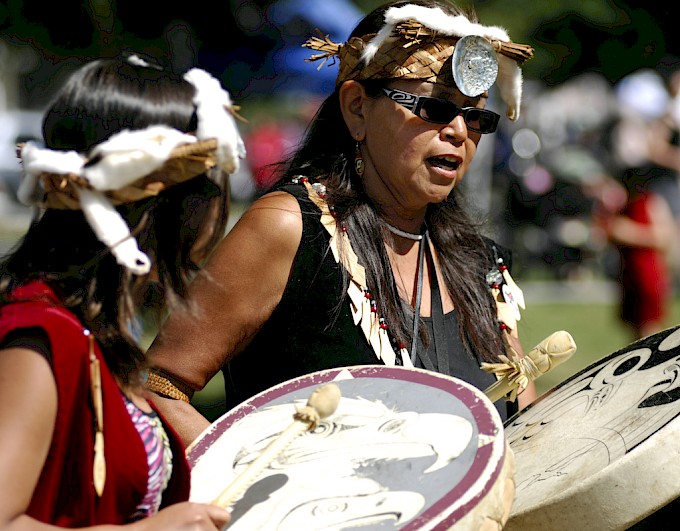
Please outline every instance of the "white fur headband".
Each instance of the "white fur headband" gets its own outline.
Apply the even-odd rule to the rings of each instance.
[[[431,8],[409,4],[401,7],[392,7],[385,12],[385,24],[372,40],[367,45],[362,54],[362,58],[367,64],[371,61],[382,44],[390,39],[396,26],[400,23],[410,21],[415,21],[438,34],[453,37],[463,37],[474,35],[484,37],[491,41],[510,41],[507,31],[497,26],[485,26],[470,22],[464,15],[452,16],[448,15],[439,8]],[[514,121],[519,117],[522,91],[522,73],[516,61],[497,52],[498,66],[498,77],[497,81],[501,97],[508,106],[507,116]]]
[[[185,79],[195,87],[194,103],[197,107],[198,127],[196,137],[166,126],[153,126],[137,131],[123,130],[95,147],[87,156],[71,151],[67,152],[45,149],[30,141],[21,147],[24,175],[18,191],[18,198],[26,205],[40,205],[42,201],[38,186],[41,174],[75,175],[82,178],[86,185],[77,187],[79,205],[98,239],[109,248],[120,264],[139,276],[150,271],[150,258],[139,249],[126,223],[103,192],[121,189],[160,169],[169,158],[172,151],[179,146],[195,143],[199,140],[215,139],[217,143],[216,156],[218,166],[227,173],[235,173],[239,167],[239,159],[246,156],[244,143],[238,132],[229,95],[220,85],[219,81],[203,70],[195,68],[185,74]]]

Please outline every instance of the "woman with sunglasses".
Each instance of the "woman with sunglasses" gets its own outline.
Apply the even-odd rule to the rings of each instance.
[[[445,1],[417,1],[387,3],[365,17],[342,46],[326,38],[310,39],[305,46],[320,53],[310,58],[340,62],[336,89],[321,106],[297,152],[285,164],[282,182],[252,205],[213,254],[206,269],[212,279],[198,278],[190,289],[203,318],[190,324],[178,313],[172,314],[149,352],[160,384],[154,390],[175,400],[162,403],[189,442],[208,425],[187,403],[194,389],[200,389],[221,369],[224,373],[228,408],[280,382],[317,370],[361,364],[383,364],[421,367],[459,377],[484,390],[496,377],[480,369],[481,362],[496,362],[509,343],[521,353],[516,331],[517,305],[523,305],[521,293],[509,275],[510,254],[485,236],[463,208],[456,186],[467,172],[483,135],[495,132],[500,116],[484,107],[496,76],[511,119],[518,117],[521,93],[520,63],[533,54],[530,47],[512,43],[503,29],[478,25],[476,17]],[[518,409],[516,403],[497,402],[503,419]],[[531,399],[532,388],[520,396]],[[216,278],[223,288],[214,289]]]

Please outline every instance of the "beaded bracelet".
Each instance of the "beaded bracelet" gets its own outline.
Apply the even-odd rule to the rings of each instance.
[[[181,390],[172,382],[166,377],[154,371],[150,370],[148,374],[146,385],[148,389],[161,395],[170,398],[184,401],[190,404],[190,396]]]

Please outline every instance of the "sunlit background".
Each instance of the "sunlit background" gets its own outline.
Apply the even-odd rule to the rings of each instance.
[[[521,118],[515,123],[503,120],[498,132],[483,139],[475,163],[463,182],[470,208],[486,220],[488,233],[515,251],[514,275],[525,291],[528,308],[519,326],[525,348],[531,347],[554,330],[564,328],[573,334],[580,349],[572,361],[539,383],[539,390],[545,390],[593,361],[631,342],[631,334],[618,320],[617,253],[591,221],[596,205],[616,206],[622,199],[620,188],[608,185],[618,180],[622,154],[616,150],[613,127],[623,110],[634,109],[651,118],[662,114],[671,104],[674,95],[669,83],[680,68],[678,34],[669,3],[595,0],[486,0],[473,3],[483,24],[504,26],[515,41],[533,45],[536,56],[524,66],[524,99]],[[310,53],[299,45],[318,30],[342,43],[361,17],[381,2],[350,0],[197,1],[174,4],[157,1],[84,0],[80,2],[44,2],[9,0],[0,3],[0,253],[7,252],[28,225],[30,212],[15,200],[20,172],[14,149],[18,141],[40,138],[40,116],[55,87],[84,60],[130,52],[150,57],[178,73],[198,65],[222,80],[249,123],[241,125],[249,154],[240,172],[232,178],[232,225],[249,202],[266,190],[276,176],[266,167],[294,147],[320,101],[332,91],[338,65],[305,62]],[[680,214],[677,174],[671,172],[658,184],[678,219]],[[677,301],[679,263],[677,250],[671,256],[674,297]],[[680,318],[674,303],[667,325],[671,326]],[[490,107],[503,112],[496,93],[491,94]]]

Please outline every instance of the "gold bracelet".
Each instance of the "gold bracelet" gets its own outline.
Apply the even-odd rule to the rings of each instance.
[[[148,389],[161,395],[169,398],[181,400],[190,403],[190,399],[189,395],[183,392],[167,378],[155,372],[150,370],[148,374],[148,378],[146,384]]]

